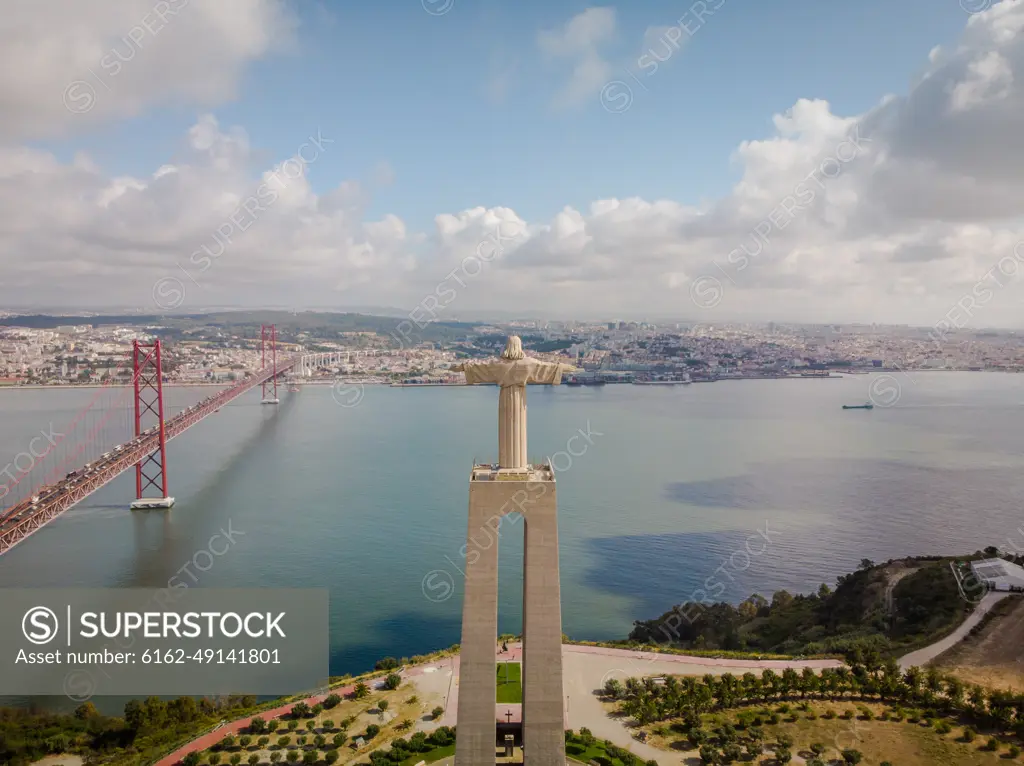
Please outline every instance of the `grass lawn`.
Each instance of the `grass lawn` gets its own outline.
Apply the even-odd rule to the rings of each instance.
[[[578,742],[574,742],[566,743],[566,755],[570,758],[584,764],[588,764],[595,761],[603,766],[622,766],[622,762],[618,759],[609,757],[602,743],[598,741],[587,747]]]
[[[497,703],[516,704],[522,703],[521,668],[521,664],[517,662],[497,663],[496,669],[497,689],[496,699]]]
[[[442,759],[454,755],[455,751],[455,743],[437,748],[425,753],[418,753],[401,762],[400,766],[413,766],[421,761],[425,761],[431,763]]]

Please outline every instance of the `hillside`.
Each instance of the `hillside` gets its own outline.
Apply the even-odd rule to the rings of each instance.
[[[684,602],[656,619],[635,622],[629,641],[663,644],[686,649],[744,651],[798,655],[847,653],[857,648],[889,654],[924,644],[951,629],[963,619],[973,606],[961,597],[949,566],[950,558],[926,557],[891,561],[878,565],[864,559],[856,572],[839,577],[834,590],[823,584],[816,593],[804,595],[778,591],[769,600],[755,593],[737,606],[722,602],[711,604]],[[962,559],[985,556],[980,552]]]

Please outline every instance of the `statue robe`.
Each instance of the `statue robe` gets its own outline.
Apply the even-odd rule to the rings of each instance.
[[[562,373],[574,370],[573,366],[565,364],[546,362],[526,357],[519,360],[501,360],[476,362],[468,362],[461,366],[468,384],[495,383],[500,386],[498,422],[499,450],[499,468],[520,469],[527,467],[526,384],[560,385]]]

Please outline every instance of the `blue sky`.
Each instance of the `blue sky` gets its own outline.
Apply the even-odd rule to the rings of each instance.
[[[624,114],[605,111],[597,93],[575,107],[552,104],[569,75],[571,61],[545,58],[538,49],[538,33],[561,26],[589,6],[581,2],[509,2],[457,0],[445,15],[431,16],[416,2],[294,3],[300,22],[294,45],[250,65],[237,88],[236,100],[209,108],[223,126],[241,125],[267,163],[287,158],[317,126],[343,150],[329,152],[310,169],[310,184],[321,193],[347,179],[370,180],[378,163],[388,163],[395,175],[390,187],[376,186],[369,215],[398,214],[412,229],[427,229],[437,212],[506,205],[528,220],[548,219],[568,204],[584,211],[593,199],[636,196],[695,204],[725,195],[740,173],[729,157],[741,141],[772,135],[771,117],[802,98],[828,99],[835,114],[854,115],[870,109],[887,93],[905,93],[935,44],[952,42],[963,28],[967,14],[953,1],[728,0],[699,27],[689,21],[692,2],[636,1],[614,6],[617,29],[599,52],[634,90],[633,104]],[[97,127],[66,142],[41,144],[63,157],[84,149],[109,175],[147,175],[181,148],[182,136],[202,109],[191,103],[152,108],[139,117]],[[685,17],[694,34],[651,76],[636,69],[647,27],[672,26]],[[507,83],[503,97],[494,94],[498,78]],[[642,85],[624,74],[631,62]],[[655,45],[663,59],[669,49]]]
[[[566,316],[844,322],[861,321],[997,326],[1024,324],[1022,281],[1009,272],[1024,262],[1024,155],[1019,151],[1024,109],[1024,0],[682,0],[597,5],[560,1],[96,0],[88,5],[22,2],[0,23],[0,262],[8,254],[0,301],[55,304],[73,293],[91,305],[196,309],[221,305],[386,306],[411,311],[474,262],[444,317],[484,316],[496,309]],[[317,132],[334,143],[303,167],[275,201],[250,209],[259,176],[291,159]],[[180,263],[207,263],[195,251],[231,231],[229,253],[187,286]],[[81,80],[106,71],[100,51],[125,51],[129,34],[140,38],[122,71],[96,84]],[[169,1],[179,12],[157,32],[139,26]],[[472,259],[499,232],[505,243],[485,268]],[[850,136],[870,136],[850,153]],[[234,220],[244,202],[250,225]],[[997,283],[992,298],[982,280]]]

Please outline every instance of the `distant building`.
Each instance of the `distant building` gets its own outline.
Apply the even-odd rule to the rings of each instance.
[[[999,558],[995,558],[971,562],[971,569],[975,577],[986,584],[988,588],[998,591],[1009,591],[1024,592],[1024,567],[1020,566]]]

